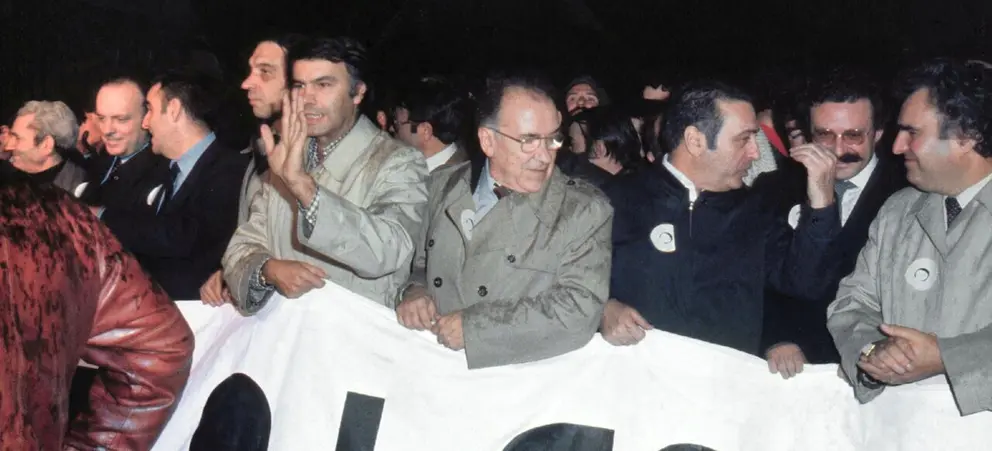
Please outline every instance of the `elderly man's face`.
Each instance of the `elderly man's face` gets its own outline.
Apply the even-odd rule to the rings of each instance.
[[[489,159],[491,173],[494,179],[503,186],[519,193],[532,193],[540,191],[553,172],[555,157],[563,142],[563,135],[560,129],[562,121],[561,115],[550,98],[522,88],[510,88],[505,92],[502,100],[497,124],[492,127],[481,127],[478,132],[481,146],[483,151]]]
[[[27,114],[16,118],[10,130],[10,136],[5,144],[5,150],[11,153],[10,163],[16,168],[27,173],[37,173],[45,170],[53,166],[54,142],[51,137],[38,138],[36,130],[31,125],[34,120],[35,114]]]

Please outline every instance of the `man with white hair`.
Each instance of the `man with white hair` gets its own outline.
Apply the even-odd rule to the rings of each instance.
[[[18,112],[13,124],[10,128],[10,134],[4,145],[4,150],[10,153],[9,166],[0,167],[0,171],[11,178],[24,177],[42,184],[51,183],[77,196],[85,187],[86,171],[65,159],[61,153],[75,147],[78,128],[77,119],[69,107],[61,101],[28,101]]]

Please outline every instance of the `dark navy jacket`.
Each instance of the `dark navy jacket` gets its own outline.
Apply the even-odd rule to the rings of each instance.
[[[704,192],[690,205],[687,189],[659,163],[656,167],[614,180],[604,188],[614,207],[613,244],[614,250],[610,297],[636,308],[655,328],[756,354],[760,353],[765,281],[785,292],[816,298],[826,296],[833,278],[821,276],[837,272],[833,259],[825,258],[827,247],[840,230],[836,204],[819,210],[803,209],[798,230],[795,234],[785,218],[780,216],[746,188],[720,193]],[[662,251],[651,240],[652,229],[666,224],[673,230],[674,248],[659,246],[671,252]]]

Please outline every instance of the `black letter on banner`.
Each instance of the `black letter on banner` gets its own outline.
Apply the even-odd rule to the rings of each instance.
[[[373,451],[376,441],[378,431],[382,416],[385,400],[381,398],[348,392],[341,421],[336,447],[336,451]]]
[[[659,451],[716,451],[711,448],[699,445],[693,444],[676,444],[665,447]]]
[[[532,429],[520,434],[505,447],[503,451],[609,451],[613,450],[614,430],[562,423],[557,423]]]

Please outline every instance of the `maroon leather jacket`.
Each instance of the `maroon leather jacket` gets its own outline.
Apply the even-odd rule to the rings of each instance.
[[[149,450],[164,426],[189,375],[194,341],[190,328],[168,296],[153,282],[100,221],[61,190],[22,184],[4,187],[0,182],[0,450],[114,449]],[[80,358],[102,368],[89,395],[93,412],[68,421],[69,385]]]

